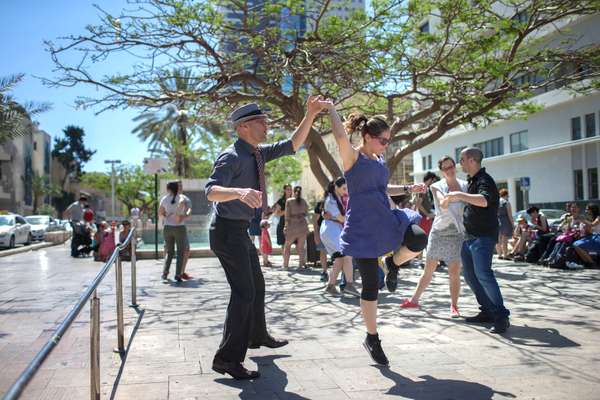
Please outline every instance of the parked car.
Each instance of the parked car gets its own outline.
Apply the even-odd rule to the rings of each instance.
[[[57,230],[61,230],[69,232],[72,232],[72,227],[71,222],[72,221],[64,219],[66,220],[57,220]]]
[[[43,240],[45,233],[49,231],[56,223],[55,219],[51,216],[47,215],[34,215],[25,217],[26,221],[31,225],[31,234],[33,240]]]
[[[29,245],[32,240],[31,227],[22,216],[15,214],[8,214],[6,215],[0,215],[0,247],[5,247],[12,248],[19,244]]]
[[[561,216],[567,212],[565,210],[555,209],[540,209],[540,212],[546,216],[549,225],[553,231],[557,230],[560,223]],[[516,224],[516,220],[519,215],[523,215],[526,219],[529,224],[531,221],[531,217],[527,214],[526,210],[521,210],[513,213],[513,220]]]

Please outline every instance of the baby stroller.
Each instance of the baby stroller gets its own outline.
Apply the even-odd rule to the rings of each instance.
[[[92,250],[92,244],[91,233],[89,228],[87,224],[80,222],[72,222],[73,230],[73,234],[71,242],[71,256],[75,258],[82,256],[88,256]]]

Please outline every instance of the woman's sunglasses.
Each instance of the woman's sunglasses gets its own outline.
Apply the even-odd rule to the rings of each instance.
[[[391,143],[391,139],[386,138],[382,137],[371,137],[376,140],[381,144],[379,145],[385,146],[389,145]]]

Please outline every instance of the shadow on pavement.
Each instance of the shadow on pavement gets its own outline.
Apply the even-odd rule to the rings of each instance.
[[[307,398],[286,390],[288,383],[287,373],[280,369],[274,362],[276,359],[289,357],[289,355],[271,355],[267,356],[255,356],[250,358],[258,364],[258,369],[261,374],[260,378],[248,384],[248,381],[238,381],[231,379],[219,378],[214,381],[232,387],[240,389],[239,398],[243,400],[266,399],[277,397],[288,400],[310,400]]]
[[[512,344],[536,347],[564,348],[569,347],[578,347],[581,345],[560,334],[558,330],[553,328],[538,328],[526,326],[518,326],[512,325],[503,336],[512,342]]]
[[[505,392],[498,392],[487,386],[474,382],[450,379],[438,379],[428,375],[420,376],[421,381],[414,381],[399,374],[386,367],[377,367],[383,376],[393,381],[396,384],[385,393],[389,395],[400,396],[407,399],[420,400],[472,399],[483,400],[490,400],[497,394],[509,398],[517,398],[513,394]]]
[[[174,287],[181,288],[198,288],[203,284],[207,282],[201,278],[195,278],[190,280],[179,282],[172,280],[170,280],[169,285]]]
[[[132,330],[124,353],[120,354],[121,364],[113,385],[110,398],[111,400],[115,398],[118,388],[120,380],[126,364],[127,357],[135,336],[140,326],[145,313],[145,309],[135,308],[138,315],[136,323]]]

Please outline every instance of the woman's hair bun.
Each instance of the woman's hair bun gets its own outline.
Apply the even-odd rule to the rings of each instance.
[[[364,114],[360,113],[351,113],[348,117],[345,123],[345,128],[349,133],[358,132],[362,132],[364,129],[368,121],[368,119]]]

